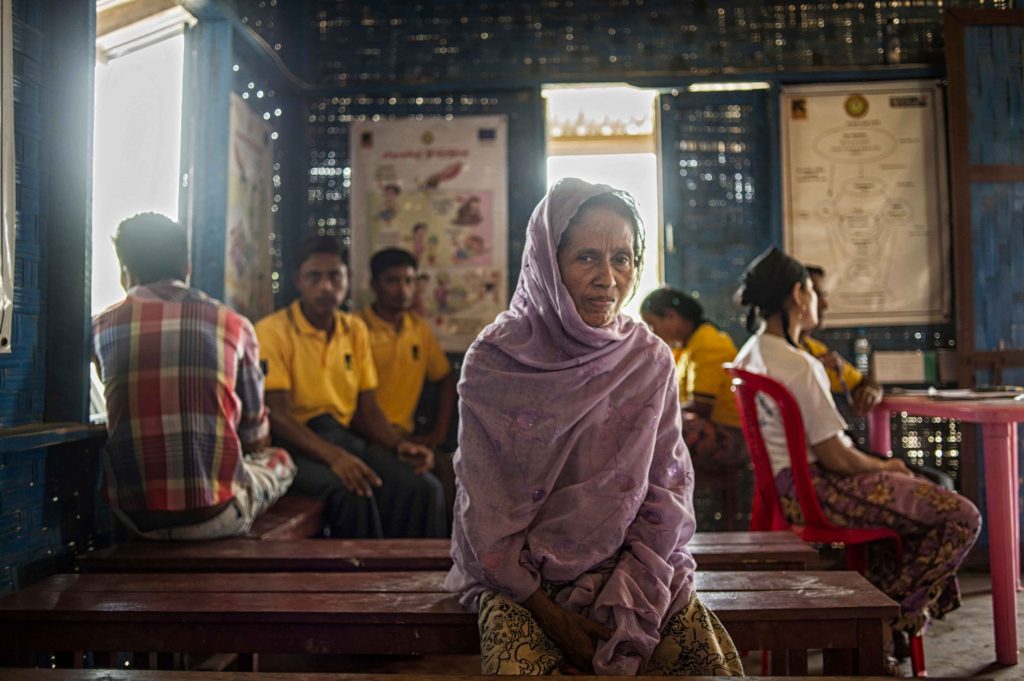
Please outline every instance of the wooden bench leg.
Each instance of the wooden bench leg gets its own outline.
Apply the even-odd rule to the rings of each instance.
[[[883,626],[880,620],[864,620],[857,623],[858,645],[856,662],[857,666],[856,673],[861,676],[883,676],[885,664],[884,654]]]
[[[774,676],[785,676],[789,675],[788,662],[789,662],[788,651],[784,649],[774,649],[770,651],[770,673]]]
[[[791,676],[806,676],[808,672],[808,655],[806,650],[788,650],[788,674]]]
[[[114,667],[116,662],[116,653],[104,652],[92,652],[93,665],[95,668],[106,669],[110,669]]]
[[[258,653],[246,654],[238,654],[237,666],[239,671],[259,672],[259,657]]]
[[[849,649],[825,649],[823,652],[823,673],[827,676],[850,676],[854,675],[854,662],[853,651]]]

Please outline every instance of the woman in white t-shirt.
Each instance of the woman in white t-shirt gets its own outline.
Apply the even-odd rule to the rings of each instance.
[[[931,617],[941,617],[961,604],[956,572],[977,537],[982,519],[972,502],[912,474],[900,459],[882,459],[858,450],[845,433],[846,425],[833,400],[824,366],[796,344],[801,333],[818,325],[816,292],[806,269],[796,260],[773,248],[755,259],[744,272],[738,298],[748,308],[747,327],[754,334],[737,354],[736,364],[749,371],[773,377],[788,389],[798,404],[804,424],[811,474],[822,510],[835,525],[848,527],[879,526],[894,528],[903,538],[902,560],[892,551],[872,550],[867,578],[901,605],[901,616],[893,624],[893,631],[913,635],[923,630]],[[781,416],[772,400],[759,399],[759,420],[785,513],[793,524],[802,523]]]

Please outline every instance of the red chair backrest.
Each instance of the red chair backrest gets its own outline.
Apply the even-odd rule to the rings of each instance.
[[[790,392],[779,382],[769,377],[744,370],[726,363],[725,368],[731,377],[734,396],[740,414],[748,450],[754,465],[756,486],[755,507],[751,524],[751,530],[770,530],[789,529],[789,524],[782,512],[768,453],[761,432],[756,398],[762,393],[771,398],[781,413],[794,482],[805,525],[825,529],[834,529],[834,525],[824,517],[811,480],[804,427],[799,407]]]

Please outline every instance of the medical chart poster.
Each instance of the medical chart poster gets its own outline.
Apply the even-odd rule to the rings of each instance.
[[[507,243],[508,223],[507,122],[505,116],[466,116],[462,117],[358,121],[349,126],[352,155],[350,215],[352,239],[351,262],[353,297],[358,308],[371,302],[369,258],[382,248],[395,247],[414,253],[420,265],[414,307],[430,323],[444,350],[463,353],[482,328],[507,307]]]
[[[795,86],[782,89],[780,110],[783,154],[784,236],[786,250],[803,263],[822,266],[827,272],[830,308],[827,323],[838,327],[942,322],[950,320],[950,232],[947,197],[943,99],[938,81],[896,81],[892,82]]]
[[[232,92],[230,103],[230,132],[226,231],[224,300],[232,307],[252,320],[257,320],[273,311],[272,269],[273,265],[271,248],[273,180],[273,150],[270,126],[238,96]]]

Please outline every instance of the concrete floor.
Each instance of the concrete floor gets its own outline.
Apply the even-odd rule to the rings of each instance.
[[[988,572],[963,571],[960,578],[963,597],[963,607],[948,615],[945,621],[934,621],[925,638],[926,659],[929,675],[933,677],[975,677],[1024,681],[1024,647],[1020,644],[1024,637],[1024,592],[1017,592],[1018,627],[1018,650],[1021,655],[1021,663],[1012,667],[997,666],[995,659],[991,588]]]
[[[1005,667],[996,664],[992,624],[992,603],[988,572],[965,571],[960,574],[964,605],[944,620],[934,622],[925,639],[927,669],[931,678],[969,677],[1024,681],[1024,649],[1019,666]],[[457,656],[390,657],[280,656],[260,656],[261,671],[342,671],[372,673],[437,673],[467,675],[479,673],[479,657]],[[759,654],[753,653],[744,658],[747,675],[757,675],[760,671]],[[1024,638],[1024,592],[1018,594],[1018,639]],[[821,674],[820,654],[809,659],[809,672]],[[910,674],[909,661],[903,664],[905,676]]]

